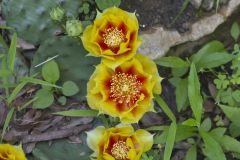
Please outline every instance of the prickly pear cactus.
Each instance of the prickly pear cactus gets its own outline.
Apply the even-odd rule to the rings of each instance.
[[[66,11],[67,16],[71,16],[76,17],[78,16],[78,9],[82,4],[82,0],[3,0],[3,14],[6,20],[7,25],[15,28],[19,36],[27,41],[36,45],[40,44],[40,42],[44,41],[52,35],[53,35],[60,30],[59,26],[52,21],[49,14],[50,14],[51,9],[59,5],[60,4]]]
[[[55,59],[58,64],[60,69],[60,73],[61,81],[65,81],[70,80],[75,82],[79,86],[80,90],[80,99],[84,99],[86,95],[86,84],[94,70],[94,65],[96,65],[100,63],[100,59],[96,58],[97,57],[85,56],[87,55],[87,51],[85,51],[81,43],[78,39],[75,39],[65,36],[61,37],[57,37],[51,38],[43,43],[39,48],[34,56],[34,57],[31,70],[32,73],[38,72],[41,67],[33,67],[40,63],[45,61],[49,58],[56,56],[59,56]]]

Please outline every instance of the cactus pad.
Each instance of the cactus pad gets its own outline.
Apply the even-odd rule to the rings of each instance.
[[[25,40],[36,45],[37,45],[46,40],[49,36],[53,35],[60,30],[59,26],[52,21],[50,17],[50,13],[51,9],[59,5],[60,4],[66,11],[67,16],[71,16],[78,17],[78,9],[82,4],[82,0],[3,0],[3,14],[6,20],[8,26],[15,28],[19,36]]]
[[[46,61],[47,59],[55,56],[58,55],[58,57],[54,60],[58,63],[60,70],[60,78],[62,82],[69,80],[74,81],[79,86],[81,99],[84,99],[86,95],[86,84],[94,70],[94,65],[96,65],[100,63],[100,59],[99,59],[95,57],[85,56],[87,55],[87,51],[85,51],[81,43],[78,39],[71,38],[66,36],[62,36],[64,37],[57,37],[51,38],[43,43],[39,48],[34,56],[31,71],[33,73],[40,71],[41,67],[39,67],[35,68],[34,66],[41,63],[42,62]]]

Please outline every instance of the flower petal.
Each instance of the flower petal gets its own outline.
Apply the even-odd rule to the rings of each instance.
[[[96,128],[95,129],[88,132],[87,133],[87,143],[89,147],[90,148],[96,152],[98,152],[98,147],[99,147],[98,145],[102,138],[102,135],[103,137],[105,131],[106,131],[105,127],[101,126],[100,126]]]
[[[153,144],[153,135],[146,131],[142,129],[140,129],[135,132],[136,137],[139,141],[140,142],[142,147],[143,147],[143,152],[145,152],[151,149],[151,148]]]
[[[140,55],[142,54],[138,54],[134,57],[136,57],[136,59],[140,61],[144,69],[144,71],[151,75],[153,75],[152,80],[154,84],[154,87],[153,92],[156,94],[160,94],[162,89],[160,84],[162,80],[163,79],[159,76],[156,64],[146,56]]]
[[[0,158],[4,160],[27,160],[23,151],[21,147],[22,146],[13,146],[9,144],[0,144]]]

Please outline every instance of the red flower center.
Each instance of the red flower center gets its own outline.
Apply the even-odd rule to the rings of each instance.
[[[103,34],[103,39],[105,44],[110,48],[115,48],[119,47],[121,43],[125,41],[125,36],[122,31],[123,30],[120,30],[116,27],[113,27],[106,29],[105,34]]]
[[[126,103],[129,104],[134,104],[139,98],[141,92],[142,84],[137,78],[137,76],[135,75],[124,73],[118,73],[113,76],[110,82],[110,98],[113,98],[114,101],[120,104]]]

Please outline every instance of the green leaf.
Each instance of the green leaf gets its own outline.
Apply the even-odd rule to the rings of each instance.
[[[196,64],[196,67],[198,71],[202,69],[219,67],[220,66],[224,64],[225,64],[233,59],[233,55],[232,55],[227,52],[223,51],[224,52],[219,52],[209,53],[205,54]]]
[[[67,98],[64,96],[62,96],[58,98],[58,102],[62,105],[65,105],[67,102]]]
[[[95,0],[95,1],[97,5],[100,10],[104,10],[113,6],[114,6],[118,7],[121,3],[121,0]]]
[[[162,57],[156,60],[155,59],[155,63],[161,66],[173,68],[184,68],[189,67],[189,64],[185,61],[178,57],[168,56],[170,57]]]
[[[14,28],[4,25],[0,25],[0,29],[13,30],[14,30]]]
[[[75,83],[71,81],[68,81],[64,83],[63,86],[62,91],[65,96],[72,96],[78,93],[79,92],[79,88],[78,87]]]
[[[232,25],[230,33],[231,33],[231,35],[235,41],[237,41],[239,37],[240,31],[240,30],[239,26],[237,22],[234,22]]]
[[[228,87],[230,88],[227,88],[227,90],[219,90],[218,94],[217,92],[218,95],[216,95],[220,98],[220,102],[229,104],[231,106],[235,106],[235,102],[233,98],[232,93],[233,93],[232,88]]]
[[[167,137],[169,129],[169,127],[166,129],[159,135],[154,136],[154,144],[165,144],[166,142]]]
[[[19,81],[26,82],[36,84],[42,85],[45,86],[53,87],[61,89],[62,87],[55,85],[45,81],[38,79],[30,77],[24,77],[19,79],[21,80]]]
[[[196,135],[197,129],[196,127],[192,127],[183,125],[177,125],[177,128],[175,140],[176,143],[191,137],[195,135]],[[163,131],[161,135],[158,135],[154,137],[154,144],[162,144],[166,143],[167,136],[169,131],[169,127],[165,126],[166,127],[162,128]]]
[[[203,100],[200,91],[200,84],[196,70],[194,63],[192,63],[189,76],[188,79],[188,96],[190,104],[190,106],[197,121],[199,123],[201,122],[201,118],[203,109],[202,103],[203,105]]]
[[[191,137],[195,135],[196,135],[197,129],[196,127],[192,127],[183,125],[178,125],[177,127],[177,131],[175,141],[178,142],[179,142],[186,139]]]
[[[6,118],[4,124],[1,137],[1,141],[2,141],[4,136],[6,132],[7,127],[8,127],[13,115],[15,109],[13,106],[8,113]]]
[[[20,82],[22,83],[18,84],[16,88],[14,88],[14,89],[10,95],[7,99],[7,103],[9,104],[16,98],[18,94],[27,83],[28,82]]]
[[[181,79],[176,87],[175,93],[176,97],[176,101],[177,107],[178,112],[179,112],[189,104],[188,97],[188,80],[186,79]]]
[[[190,126],[195,127],[193,126],[198,126],[199,125],[196,121],[195,119],[191,118],[189,119],[188,119],[183,122],[182,121],[182,125]]]
[[[8,76],[12,75],[11,71],[10,71],[6,69],[2,69],[1,71],[0,69],[0,77],[10,77]]]
[[[81,109],[79,110],[75,109],[71,109],[73,110],[64,111],[53,113],[55,115],[67,116],[74,117],[97,117],[99,113],[97,110],[91,110]]]
[[[233,138],[227,135],[224,135],[221,140],[221,144],[226,151],[234,152],[239,153],[240,153],[240,142]]]
[[[214,80],[214,84],[216,85],[217,89],[226,89],[230,83],[226,76],[227,75],[220,74],[219,73],[217,77],[219,78]]]
[[[53,60],[52,60],[48,62],[43,65],[42,70],[42,75],[45,81],[46,79],[46,81],[51,83],[54,84],[59,80],[60,76],[59,68],[57,63]]]
[[[212,41],[203,46],[197,53],[192,55],[190,59],[193,63],[197,64],[201,59],[202,58],[206,55],[212,53],[225,51],[225,49],[223,43],[222,43],[219,41],[213,40],[215,41]]]
[[[17,38],[17,34],[15,33],[14,32],[11,42],[10,47],[8,53],[8,67],[12,72],[14,71],[14,67],[16,54]]]
[[[240,108],[236,108],[224,105],[219,105],[220,107],[223,111],[226,116],[234,123],[239,124],[240,120],[240,115],[239,117],[240,113]]]
[[[225,154],[224,153],[219,143],[208,133],[203,130],[200,130],[200,134],[203,139],[205,147],[203,150],[205,155],[206,155],[208,159],[213,160],[226,160]]]
[[[239,123],[235,124],[237,123],[231,123],[229,127],[229,131],[232,137],[236,137],[240,136],[240,124]]]
[[[185,160],[197,160],[197,149],[196,145],[192,145],[189,149],[186,154]]]
[[[233,90],[232,97],[233,97],[235,101],[240,102],[240,90],[235,90],[234,92]]]
[[[211,129],[212,125],[211,119],[210,118],[206,118],[202,123],[200,127],[202,127],[200,128],[207,132]]]
[[[52,104],[53,104],[54,100],[54,97],[52,91],[47,89],[41,89],[36,93],[35,97],[37,97],[36,101],[34,101],[33,106],[34,109],[44,109],[48,107]]]
[[[147,128],[144,130],[153,131],[161,131],[166,129],[168,127],[166,126],[154,126]]]
[[[172,122],[169,128],[168,136],[167,137],[166,144],[164,152],[164,160],[170,160],[172,152],[174,145],[176,134],[177,129],[177,125],[176,122]]]
[[[188,69],[189,68],[172,68],[171,72],[172,72],[173,77],[180,77],[187,73]]]
[[[176,122],[176,118],[172,111],[171,110],[161,97],[158,95],[154,94],[154,96],[157,102],[165,114],[174,122]]]
[[[221,140],[227,129],[222,127],[217,127],[219,128],[216,128],[210,131],[209,133],[211,136],[212,137],[217,141],[219,142]]]

